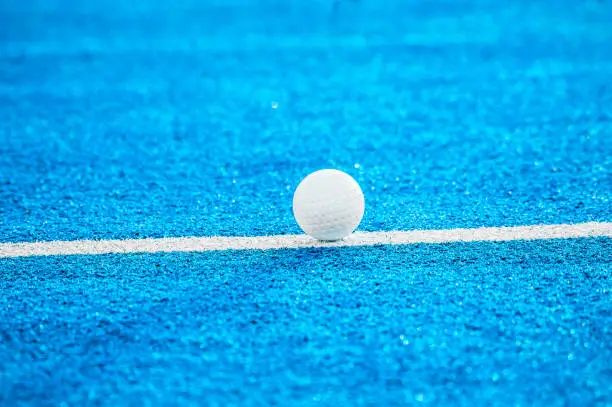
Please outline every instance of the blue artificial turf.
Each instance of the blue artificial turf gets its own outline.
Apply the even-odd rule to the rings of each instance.
[[[349,1],[205,0],[145,1],[7,0],[0,2],[0,242],[202,235],[259,235],[299,233],[291,213],[292,190],[308,172],[328,166],[349,171],[363,185],[367,206],[362,231],[612,221],[612,30],[612,6],[606,1],[537,2],[376,0]],[[180,405],[257,406],[363,405],[570,406],[612,405],[612,356],[611,239],[600,239],[246,252],[0,259],[0,405]]]
[[[1,260],[0,307],[4,312],[0,333],[0,404],[8,405],[157,405],[280,406],[333,405],[600,406],[612,403],[612,282],[610,278],[612,242],[609,238],[530,242],[486,243],[385,247],[184,254],[83,256]]]
[[[0,241],[200,235],[261,235],[299,232],[291,214],[291,195],[299,180],[313,170],[330,167],[347,170],[362,183],[368,204],[363,230],[441,228],[612,220],[612,117],[610,4],[593,2],[568,2],[562,7],[522,0],[502,7],[496,2],[428,3],[396,1],[326,2],[223,2],[193,1],[173,2],[4,2],[0,14],[0,124]]]

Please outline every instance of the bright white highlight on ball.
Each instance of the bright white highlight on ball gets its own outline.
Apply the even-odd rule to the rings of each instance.
[[[357,227],[361,221],[364,213],[365,205],[364,195],[358,183],[349,175],[341,171],[330,169],[325,169],[310,174],[298,185],[293,198],[293,210],[296,221],[302,230],[307,234],[316,239],[326,241],[334,241],[342,239],[350,235]]]

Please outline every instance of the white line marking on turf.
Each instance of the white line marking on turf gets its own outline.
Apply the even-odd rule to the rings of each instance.
[[[612,237],[612,223],[604,222],[590,222],[592,223],[503,227],[486,227],[471,229],[428,230],[373,232],[359,232],[341,241],[333,242],[321,242],[304,235],[288,235],[245,237],[191,237],[117,240],[91,240],[6,243],[0,244],[0,258],[64,255],[93,255],[117,253],[199,252],[233,250],[266,250],[323,247],[339,247],[385,245],[405,245],[423,243],[429,244],[455,242],[498,241],[564,239],[594,237]]]

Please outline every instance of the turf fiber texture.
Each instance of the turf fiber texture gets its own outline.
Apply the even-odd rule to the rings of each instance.
[[[291,214],[291,194],[302,176],[329,166],[350,172],[363,186],[368,207],[361,230],[424,229],[612,220],[612,47],[612,8],[607,1],[516,2],[320,1],[27,1],[5,0],[0,5],[0,242],[208,235],[249,236],[299,232]],[[0,259],[0,405],[418,405],[583,406],[612,404],[611,242],[608,238],[554,241],[247,252]]]

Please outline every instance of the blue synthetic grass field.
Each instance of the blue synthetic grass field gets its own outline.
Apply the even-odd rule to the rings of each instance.
[[[326,1],[229,0],[135,1],[0,1],[0,243],[66,240],[198,236],[261,236],[300,233],[291,213],[292,192],[305,175],[323,167],[348,171],[360,182],[367,200],[361,231],[440,229],[612,221],[612,3],[605,1],[435,1],[396,0]],[[612,406],[612,238],[587,238],[553,240],[255,251],[0,258],[0,405],[86,406],[95,405],[327,406],[331,405]]]

